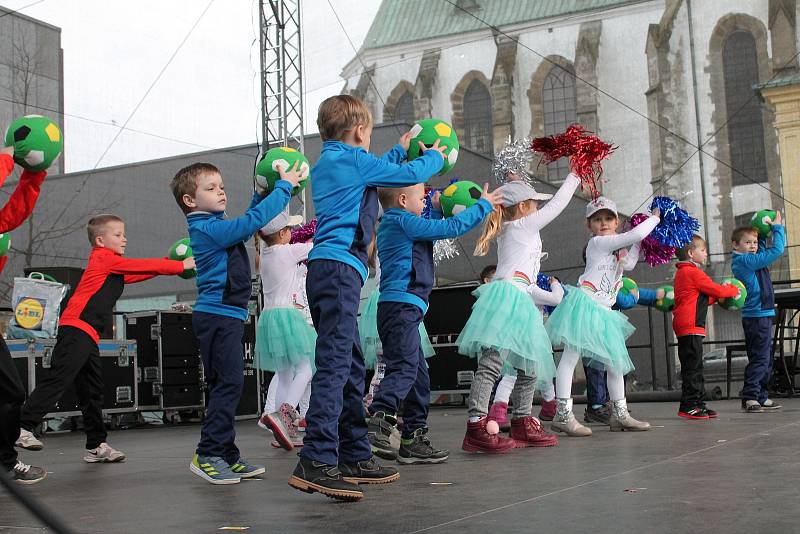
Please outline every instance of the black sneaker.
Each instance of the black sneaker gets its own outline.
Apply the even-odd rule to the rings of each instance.
[[[741,404],[742,410],[747,413],[760,413],[764,411],[762,405],[756,400],[751,400],[753,399],[748,400],[742,399]]]
[[[439,463],[446,461],[449,456],[449,451],[440,449],[432,446],[429,438],[427,428],[420,428],[414,431],[414,432],[409,440],[403,439],[400,446],[397,461],[402,464]],[[410,440],[410,444],[405,442]]]
[[[680,407],[678,412],[678,416],[688,419],[701,420],[708,420],[711,416],[708,409],[701,405],[696,405],[698,406],[684,407],[685,406]],[[716,412],[714,412],[714,417],[716,417]]]
[[[608,403],[595,410],[591,405],[587,405],[584,414],[584,422],[589,423],[598,423],[606,425],[610,425],[610,421],[611,413],[609,404]]]
[[[28,485],[38,483],[46,478],[47,472],[42,468],[25,464],[18,460],[16,464],[9,472],[10,478],[16,482],[16,483]]]
[[[764,411],[769,411],[781,409],[783,407],[778,403],[777,403],[771,399],[767,399],[764,403],[761,403],[761,406]]]
[[[307,493],[318,492],[328,497],[344,501],[356,501],[363,498],[363,494],[358,485],[344,480],[337,466],[326,464],[301,457],[293,473],[288,482],[290,486]]]
[[[398,448],[393,446],[391,441],[392,431],[396,432],[397,418],[394,416],[386,414],[383,412],[377,412],[367,419],[368,431],[367,436],[371,446],[373,454],[383,459],[392,460],[396,459],[398,454]]]
[[[382,467],[373,456],[370,459],[348,464],[339,464],[339,469],[343,480],[353,483],[376,484],[383,484],[392,482],[398,480],[400,476],[396,468],[390,467]]]
[[[702,406],[709,418],[717,418],[718,416],[718,412],[708,407],[707,405],[703,404]]]

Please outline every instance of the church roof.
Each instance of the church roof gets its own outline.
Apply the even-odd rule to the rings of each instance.
[[[444,0],[383,0],[364,42],[363,49],[371,49],[485,29],[486,25],[482,21],[496,27],[596,10],[600,10],[643,1],[640,0],[452,0],[474,15],[474,17]]]

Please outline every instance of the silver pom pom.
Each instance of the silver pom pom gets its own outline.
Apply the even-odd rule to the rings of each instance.
[[[459,255],[458,246],[455,239],[445,239],[443,240],[439,240],[434,243],[433,252],[434,263],[438,265],[442,261],[451,259]]]
[[[513,142],[509,141],[506,145],[495,157],[492,167],[492,173],[498,186],[506,183],[506,175],[509,171],[518,174],[526,183],[531,184],[532,179],[528,171],[529,167],[534,155],[530,148],[532,138],[526,137]]]

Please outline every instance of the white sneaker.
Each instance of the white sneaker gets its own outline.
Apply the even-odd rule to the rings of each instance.
[[[15,443],[16,446],[24,449],[37,451],[43,449],[43,443],[35,437],[33,433],[25,429],[21,429],[19,437]]]
[[[100,444],[97,448],[91,450],[87,450],[83,459],[88,463],[112,463],[124,461],[126,457],[125,454],[120,451],[114,449],[104,442]]]

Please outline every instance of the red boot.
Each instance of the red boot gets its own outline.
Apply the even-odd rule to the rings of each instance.
[[[527,447],[548,447],[558,445],[558,440],[556,436],[545,432],[539,420],[531,416],[521,418],[515,418],[511,420],[511,427],[510,436],[516,443],[516,447],[520,448]]]
[[[462,445],[462,449],[469,452],[498,453],[505,453],[515,448],[515,440],[508,438],[499,435],[499,427],[495,421],[490,421],[487,417],[483,417],[478,422],[467,422],[467,430]]]
[[[508,404],[504,402],[496,402],[491,405],[487,416],[489,420],[493,420],[497,422],[501,431],[507,431],[510,427],[508,416]]]
[[[546,401],[542,400],[541,405],[541,409],[539,415],[540,420],[548,421],[552,421],[556,413],[557,404],[557,400],[555,399],[550,401]]]

